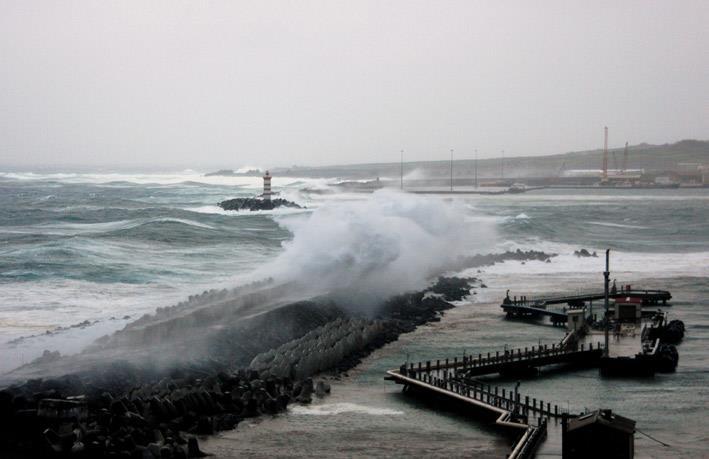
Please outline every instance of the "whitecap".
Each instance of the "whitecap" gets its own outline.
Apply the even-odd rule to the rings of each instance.
[[[636,229],[646,229],[648,228],[644,226],[624,224],[617,223],[605,222],[589,221],[588,224],[596,225],[601,226],[621,228]]]

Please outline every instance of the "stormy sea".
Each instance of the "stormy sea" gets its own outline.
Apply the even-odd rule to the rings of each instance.
[[[423,196],[385,189],[371,193],[348,193],[335,186],[337,179],[274,177],[273,186],[278,195],[303,207],[263,211],[223,211],[216,203],[230,198],[255,196],[262,189],[261,177],[207,176],[191,170],[172,173],[0,173],[0,381],[12,381],[18,370],[55,351],[68,358],[99,342],[110,348],[112,334],[165,308],[198,302],[204,292],[222,292],[266,282],[278,287],[280,296],[249,307],[252,316],[324,296],[366,317],[377,316],[376,305],[393,296],[426,289],[440,275],[475,278],[470,293],[442,315],[441,320],[424,324],[364,357],[361,363],[330,379],[331,394],[308,405],[291,405],[281,415],[252,418],[201,442],[201,448],[220,457],[301,455],[311,457],[395,456],[500,457],[508,452],[511,441],[484,424],[457,412],[436,409],[402,394],[399,387],[383,380],[384,372],[403,363],[559,340],[564,331],[550,326],[505,320],[499,305],[507,290],[518,296],[602,288],[602,252],[610,247],[612,276],[619,284],[671,290],[670,318],[683,320],[687,328],[676,373],[645,379],[603,379],[592,369],[523,380],[523,389],[576,411],[609,406],[637,422],[636,453],[641,457],[698,457],[709,449],[705,418],[709,390],[709,195],[702,189],[625,190],[540,190],[512,195]],[[483,266],[460,262],[475,256],[519,251],[541,251],[549,258],[503,260]],[[547,441],[539,455],[559,455],[560,445]],[[273,322],[272,328],[286,329],[289,322]],[[581,248],[600,257],[574,255]]]

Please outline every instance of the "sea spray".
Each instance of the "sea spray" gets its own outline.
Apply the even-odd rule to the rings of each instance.
[[[447,270],[460,255],[481,251],[493,244],[494,230],[492,225],[479,224],[472,226],[465,221],[465,209],[456,201],[446,201],[388,190],[379,190],[363,201],[327,203],[310,214],[278,218],[278,222],[294,234],[292,240],[285,242],[283,253],[254,273],[254,278],[271,276],[278,282],[295,282],[315,291],[329,294],[346,304],[363,309],[395,294],[422,288],[435,276]]]

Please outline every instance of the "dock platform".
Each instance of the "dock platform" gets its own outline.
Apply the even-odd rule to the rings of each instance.
[[[536,399],[527,395],[523,397],[517,390],[513,391],[477,380],[478,376],[509,373],[547,365],[584,363],[590,365],[597,365],[603,353],[601,343],[575,348],[555,343],[551,345],[543,345],[475,356],[404,364],[399,369],[387,371],[386,379],[404,385],[405,392],[413,390],[444,397],[454,402],[494,416],[496,426],[517,434],[517,439],[509,457],[520,458],[533,457],[534,452],[546,436],[547,418],[560,418],[563,414],[558,405]],[[537,421],[535,425],[529,422],[530,416]]]
[[[592,305],[593,301],[599,301],[604,299],[604,291],[593,291],[571,294],[555,294],[544,296],[536,296],[532,297],[524,296],[510,298],[508,294],[500,306],[508,317],[537,318],[548,316],[554,325],[561,325],[567,322],[568,310],[583,307],[587,304]],[[670,292],[665,290],[633,289],[628,289],[609,293],[609,298],[613,299],[629,297],[640,298],[643,306],[667,305],[672,296]],[[556,305],[566,305],[566,307],[549,307]]]

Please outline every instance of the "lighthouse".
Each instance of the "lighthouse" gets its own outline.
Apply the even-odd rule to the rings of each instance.
[[[270,201],[272,193],[271,188],[271,180],[272,176],[270,174],[268,169],[263,177],[263,199],[266,201]]]

